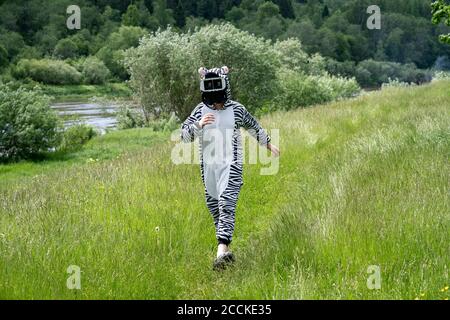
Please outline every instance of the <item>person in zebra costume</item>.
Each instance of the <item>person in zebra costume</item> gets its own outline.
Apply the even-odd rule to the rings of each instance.
[[[181,137],[184,142],[193,142],[196,137],[200,138],[199,145],[201,174],[207,206],[214,220],[217,241],[218,245],[217,256],[213,265],[214,269],[222,269],[234,261],[234,256],[229,249],[235,226],[235,211],[240,190],[243,184],[243,165],[242,142],[240,128],[246,128],[259,144],[268,148],[277,157],[279,153],[278,148],[270,143],[270,138],[265,131],[243,105],[231,99],[231,87],[228,75],[229,69],[225,66],[221,68],[207,69],[203,67],[199,69],[202,102],[198,104],[182,125]]]

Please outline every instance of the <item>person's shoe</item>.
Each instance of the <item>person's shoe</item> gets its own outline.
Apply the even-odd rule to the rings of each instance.
[[[232,264],[235,260],[234,256],[232,252],[227,252],[217,257],[219,258],[216,258],[213,264],[213,270],[218,271],[226,269],[228,266]]]

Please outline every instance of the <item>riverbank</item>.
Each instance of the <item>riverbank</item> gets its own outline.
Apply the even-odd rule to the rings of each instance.
[[[43,93],[53,97],[52,103],[58,103],[76,101],[87,101],[93,97],[96,97],[107,100],[116,99],[130,99],[133,93],[126,83],[108,83],[101,85],[47,85],[39,84],[39,87],[42,89]],[[31,89],[37,84],[28,84],[23,86]]]

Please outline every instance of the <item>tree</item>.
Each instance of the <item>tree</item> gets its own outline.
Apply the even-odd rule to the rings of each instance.
[[[115,32],[111,33],[106,42],[106,45],[99,50],[95,55],[102,61],[115,77],[122,80],[127,80],[129,76],[123,64],[123,52],[127,49],[138,46],[140,40],[147,32],[145,29],[133,26],[122,26]]]
[[[0,70],[2,69],[9,64],[8,55],[7,51],[6,50],[3,46],[0,45]]]
[[[115,32],[111,33],[107,40],[107,46],[114,50],[124,50],[133,47],[137,46],[139,43],[139,39],[143,37],[144,35],[148,33],[145,29],[139,27],[131,26],[122,26]]]
[[[25,44],[23,38],[19,33],[15,32],[6,32],[4,33],[0,33],[0,42],[1,44],[6,50],[8,54],[8,58],[11,60],[24,48]]]
[[[240,7],[235,7],[237,6],[233,7],[226,13],[226,19],[231,22],[236,23],[245,17],[245,11]]]
[[[127,11],[123,14],[122,19],[122,24],[128,26],[139,26],[140,24],[140,15],[138,7],[134,4],[130,4],[127,9]]]
[[[256,22],[254,26],[252,31],[257,34],[269,39],[275,40],[283,34],[284,30],[284,22],[282,17],[280,13],[280,9],[277,5],[270,1],[259,4],[256,14]]]
[[[448,26],[450,26],[450,5],[448,5],[442,0],[438,0],[432,3],[432,21],[434,24],[438,24],[442,21]],[[449,34],[440,36],[440,41],[450,44],[450,32]]]
[[[198,15],[205,18],[209,20],[211,20],[215,17],[217,17],[217,4],[215,0],[199,0],[197,1]]]
[[[326,5],[325,5],[323,10],[322,13],[322,18],[325,18],[329,16],[330,15],[328,6]]]
[[[57,58],[62,59],[75,58],[78,54],[78,48],[75,42],[68,38],[64,38],[66,39],[61,39],[57,44],[54,50],[53,55]]]
[[[106,82],[110,76],[110,72],[102,61],[95,57],[90,57],[85,60],[83,66],[82,75],[83,79],[86,84],[102,84]]]
[[[183,28],[186,23],[186,15],[183,3],[182,4],[182,0],[178,0],[177,4],[174,10],[174,16],[176,24],[179,28]]]
[[[257,13],[257,17],[260,22],[267,18],[270,18],[278,16],[280,14],[280,10],[278,6],[272,2],[268,1],[261,4],[258,8]]]
[[[173,12],[171,9],[167,8],[167,5],[166,0],[156,0],[153,4],[153,15],[156,19],[161,27],[165,28],[169,25],[173,25],[175,24],[175,20],[173,16]]]
[[[273,0],[274,3],[279,7],[281,15],[285,18],[291,18],[291,19],[295,18],[294,10],[292,5],[291,0]]]
[[[395,61],[403,62],[404,60],[403,53],[404,49],[402,45],[403,41],[402,40],[404,33],[400,28],[395,28],[389,35],[386,41],[385,46],[385,51],[390,60]]]

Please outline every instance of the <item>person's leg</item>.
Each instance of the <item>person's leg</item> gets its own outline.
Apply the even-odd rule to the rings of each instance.
[[[205,192],[206,204],[213,218],[214,223],[216,232],[217,235],[218,226],[219,222],[219,203],[218,199],[216,199],[209,195],[207,191],[205,189]]]
[[[216,238],[219,233],[219,219],[220,215],[219,206],[219,200],[216,199],[210,196],[207,192],[205,192],[206,202],[207,206],[213,218],[215,227],[216,236]],[[218,257],[224,254],[229,251],[228,246],[228,242],[225,243],[219,240],[218,248],[217,253],[217,257]]]
[[[230,175],[227,187],[219,197],[218,203],[219,207],[219,217],[216,235],[219,245],[219,250],[222,253],[229,252],[228,247],[232,240],[235,224],[235,212],[239,194],[242,184],[242,167],[238,165],[231,165]]]

